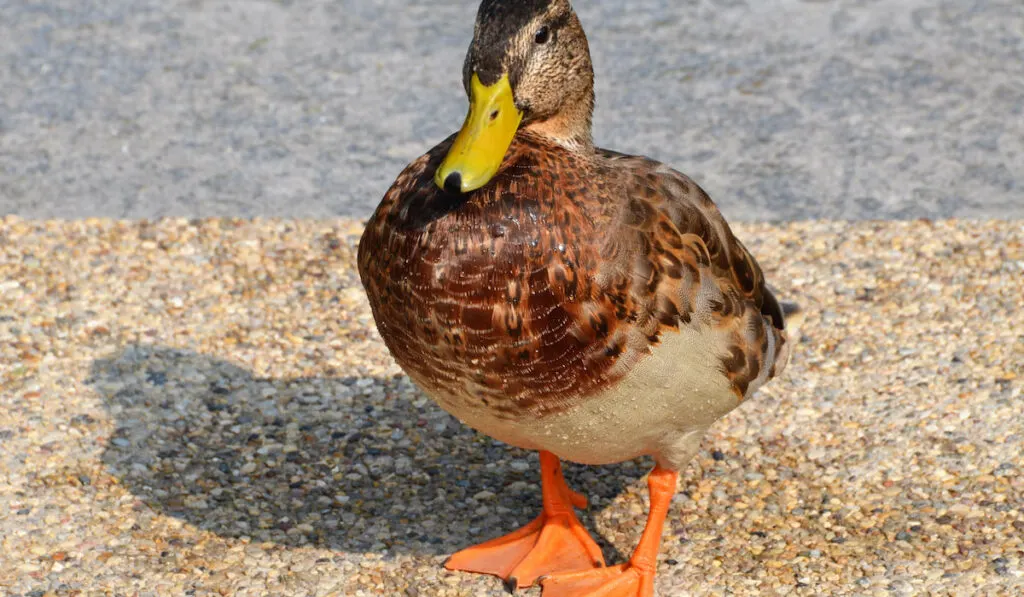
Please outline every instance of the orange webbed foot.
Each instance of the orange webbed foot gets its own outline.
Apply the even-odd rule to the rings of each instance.
[[[659,466],[649,475],[650,509],[647,524],[637,547],[628,563],[595,570],[587,570],[547,576],[540,581],[543,589],[542,597],[653,597],[656,564],[663,524],[675,489],[678,476],[676,472],[664,469]]]
[[[573,506],[582,508],[586,506],[586,498],[570,490],[565,483],[557,457],[542,451],[541,458],[544,511],[529,524],[512,533],[457,552],[445,564],[447,569],[495,575],[505,580],[509,590],[531,586],[539,577],[605,566],[601,550],[575,516]]]
[[[542,597],[654,597],[654,569],[643,570],[629,563],[603,568],[548,576],[541,579]]]

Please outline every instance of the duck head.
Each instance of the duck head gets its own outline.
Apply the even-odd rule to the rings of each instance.
[[[435,174],[436,184],[450,193],[467,193],[485,186],[497,172],[516,133],[525,129],[572,150],[591,149],[591,117],[593,109],[593,70],[587,39],[578,18],[568,0],[483,0],[478,12],[473,38],[463,67],[463,83],[469,99],[468,115],[449,152]]]

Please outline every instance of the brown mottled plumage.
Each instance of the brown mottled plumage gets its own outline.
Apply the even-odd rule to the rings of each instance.
[[[367,224],[358,252],[359,271],[380,333],[398,363],[425,392],[460,420],[507,443],[541,451],[545,512],[523,530],[454,555],[449,568],[498,574],[514,586],[526,586],[546,574],[545,595],[584,595],[600,585],[610,595],[653,595],[653,559],[678,470],[695,454],[705,429],[782,370],[790,353],[782,313],[755,260],[733,233],[708,195],[689,178],[656,161],[595,148],[592,143],[593,76],[586,36],[567,0],[484,0],[463,70],[470,101],[487,102],[510,88],[520,120],[512,120],[511,138],[496,173],[475,189],[448,175],[450,155],[484,156],[490,145],[473,146],[478,153],[452,150],[454,135],[409,165],[398,177]],[[596,465],[642,455],[653,455],[658,465],[651,477],[651,516],[643,538],[628,565],[604,569],[599,550],[571,513],[582,501],[564,486],[556,456]],[[487,118],[497,123],[498,106],[472,109],[460,136]],[[579,566],[599,570],[558,576]]]
[[[360,244],[359,267],[380,332],[399,364],[430,394],[490,407],[509,417],[539,417],[568,408],[599,387],[613,384],[679,326],[713,326],[730,331],[732,340],[721,358],[721,369],[742,397],[776,374],[785,339],[780,307],[766,286],[757,262],[734,236],[708,195],[691,179],[654,161],[601,150],[583,156],[531,134],[520,134],[508,152],[501,170],[488,186],[467,196],[448,194],[431,180],[451,141],[445,141],[409,166],[398,178],[371,219]],[[458,412],[459,402],[443,405]],[[776,350],[768,352],[769,334]]]

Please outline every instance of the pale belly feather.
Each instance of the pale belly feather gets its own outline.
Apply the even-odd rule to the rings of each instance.
[[[649,355],[637,362],[629,373],[611,388],[591,396],[567,411],[549,415],[539,420],[512,421],[494,416],[494,412],[484,408],[460,409],[452,414],[468,425],[503,442],[526,449],[547,450],[564,459],[584,464],[606,464],[624,461],[643,455],[653,455],[660,464],[677,470],[683,467],[697,451],[703,433],[713,422],[739,405],[740,400],[719,367],[725,341],[709,328],[686,327],[676,333],[665,333]],[[439,400],[442,405],[453,401]]]

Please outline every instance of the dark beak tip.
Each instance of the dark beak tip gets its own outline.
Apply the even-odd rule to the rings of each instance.
[[[444,179],[444,190],[449,193],[457,194],[462,192],[462,178],[460,172],[452,172]]]

